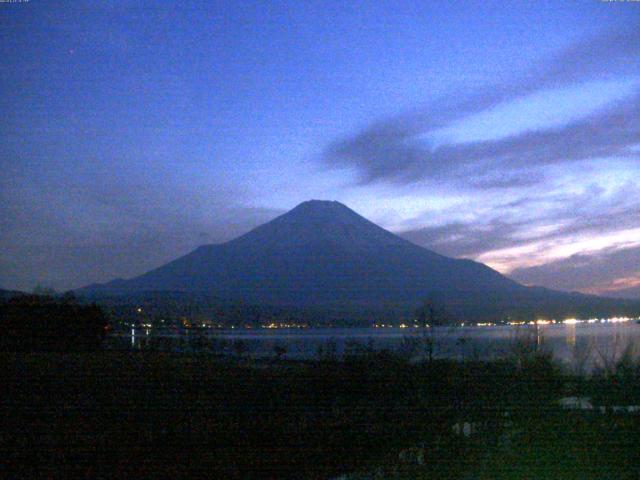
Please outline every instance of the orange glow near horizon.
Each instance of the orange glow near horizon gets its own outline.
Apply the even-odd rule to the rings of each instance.
[[[606,254],[613,250],[631,248],[640,246],[640,228],[635,228],[592,237],[565,238],[558,240],[532,242],[521,246],[490,251],[477,256],[475,260],[483,263],[506,275],[519,268],[531,268],[567,259],[575,255],[584,255],[597,256],[601,254]],[[609,292],[640,286],[640,270],[632,275],[595,284],[586,288],[576,288],[575,290],[590,294],[605,294]]]
[[[596,285],[587,289],[583,289],[584,293],[601,294],[605,294],[612,291],[623,290],[636,287],[640,287],[640,272],[633,276],[629,277],[619,278],[607,283]]]

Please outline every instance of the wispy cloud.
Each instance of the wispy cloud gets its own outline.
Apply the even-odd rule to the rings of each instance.
[[[608,156],[615,156],[637,161],[638,153],[631,148],[640,142],[640,90],[636,89],[630,96],[588,116],[559,127],[527,131],[494,140],[434,145],[426,139],[429,133],[448,125],[453,121],[544,89],[562,87],[595,79],[623,78],[627,75],[637,76],[640,69],[640,23],[638,28],[590,39],[565,50],[552,59],[534,68],[514,82],[480,88],[475,92],[433,101],[425,110],[395,117],[377,122],[355,135],[335,141],[326,150],[324,158],[329,165],[355,168],[362,184],[381,182],[408,184],[427,180],[461,182],[476,188],[509,188],[533,184],[543,178],[543,172],[530,172],[535,168]],[[506,173],[507,179],[494,178]],[[470,176],[480,178],[469,183]]]
[[[423,131],[406,121],[376,125],[356,136],[332,145],[327,154],[328,161],[355,167],[361,176],[362,183],[385,181],[396,183],[412,183],[424,180],[463,182],[471,187],[509,188],[533,184],[543,179],[543,173],[533,170],[538,167],[609,157],[615,157],[637,162],[640,154],[632,148],[640,142],[640,91],[636,91],[631,97],[587,117],[555,129],[529,131],[501,139],[430,147],[422,138]],[[470,182],[468,178],[480,178]]]
[[[562,193],[527,196],[505,203],[499,203],[489,210],[486,218],[481,217],[466,222],[458,221],[405,230],[400,234],[409,240],[447,255],[475,258],[487,252],[533,244],[541,244],[543,252],[553,241],[593,237],[610,232],[631,230],[640,227],[640,187],[634,183],[627,183],[609,192],[595,185],[589,186],[579,194]]]
[[[608,249],[587,255],[583,254],[576,254],[567,258],[532,267],[515,269],[510,275],[514,279],[527,284],[545,285],[551,288],[566,289],[570,285],[574,289],[594,293],[608,294],[640,286],[640,247],[618,249]]]
[[[579,290],[591,293],[608,293],[634,286],[633,280],[640,278],[640,262],[637,257],[640,248],[640,187],[634,183],[627,183],[610,192],[595,185],[585,188],[581,194],[559,193],[527,197],[495,206],[488,215],[489,220],[481,217],[466,222],[458,221],[407,230],[400,234],[413,242],[449,256],[473,258],[486,262],[507,273],[515,279],[524,283],[541,285],[562,290]]]

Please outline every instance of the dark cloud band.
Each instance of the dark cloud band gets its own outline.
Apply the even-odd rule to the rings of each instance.
[[[329,165],[354,168],[359,174],[361,183],[365,184],[383,181],[398,184],[408,184],[426,180],[463,182],[471,176],[481,179],[466,185],[481,188],[510,188],[533,183],[544,175],[540,172],[522,177],[518,172],[538,167],[610,156],[638,161],[638,152],[631,148],[640,143],[640,91],[604,110],[561,127],[530,131],[495,140],[435,146],[424,140],[425,135],[456,120],[546,88],[565,86],[594,79],[610,78],[614,75],[637,75],[640,70],[640,23],[637,29],[607,34],[571,47],[543,65],[533,69],[520,80],[507,85],[495,85],[465,96],[437,100],[423,112],[413,113],[378,122],[356,135],[336,141],[327,148],[324,159]]]

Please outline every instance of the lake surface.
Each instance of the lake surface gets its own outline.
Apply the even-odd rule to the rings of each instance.
[[[108,342],[109,348],[128,349],[154,349],[168,351],[187,351],[249,356],[255,358],[275,357],[277,346],[285,359],[310,359],[324,357],[341,358],[346,355],[357,355],[369,351],[389,350],[417,359],[426,354],[431,344],[434,357],[485,360],[517,356],[536,348],[548,351],[568,368],[578,371],[610,366],[624,354],[637,358],[640,356],[640,324],[633,320],[619,323],[576,323],[570,324],[437,327],[431,329],[409,328],[259,329],[246,329],[189,331],[178,333],[169,331],[136,329],[110,336]]]

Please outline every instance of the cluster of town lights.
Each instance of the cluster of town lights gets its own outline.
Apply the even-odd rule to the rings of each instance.
[[[389,324],[381,324],[375,323],[373,328],[399,328],[403,329],[408,328],[418,328],[422,325],[415,324],[411,325],[403,323],[399,325]],[[428,323],[426,326],[429,327]]]
[[[301,328],[305,328],[308,326],[307,325],[282,323],[271,323],[267,325],[262,325],[261,328],[272,329],[286,329]]]
[[[629,317],[614,317],[610,318],[594,318],[582,320],[581,319],[571,318],[559,321],[554,319],[550,320],[540,319],[535,321],[523,322],[508,322],[509,325],[538,325],[561,324],[573,325],[583,323],[593,324],[596,323],[622,323],[637,320]]]
[[[612,317],[610,318],[597,318],[585,319],[569,318],[562,320],[550,319],[540,319],[532,321],[508,321],[503,323],[483,322],[468,324],[466,326],[479,327],[488,327],[502,325],[518,326],[531,325],[540,325],[563,324],[567,325],[605,323],[621,323],[633,321],[640,321],[640,318],[622,317]],[[293,329],[308,328],[308,324],[288,323],[280,323],[272,322],[258,326],[248,325],[239,328],[253,329],[251,328],[274,329]],[[228,326],[207,321],[191,322],[183,317],[181,321],[183,328],[190,328],[194,327],[224,329],[228,328],[235,329],[234,325]],[[396,324],[390,323],[374,323],[373,328],[398,328],[403,329],[412,328],[431,327],[427,324],[421,325],[417,323],[413,323],[409,324],[405,323]],[[149,322],[141,323],[130,323],[131,328],[141,327],[147,329],[157,326]],[[457,327],[464,327],[466,323],[460,323]],[[142,308],[135,309],[141,314]],[[165,320],[159,321],[164,324]]]
[[[640,319],[625,317],[613,317],[611,318],[594,318],[582,320],[581,319],[571,318],[563,320],[557,320],[553,319],[549,320],[545,319],[540,319],[533,321],[511,321],[501,324],[490,322],[486,322],[467,325],[467,326],[478,327],[486,327],[500,325],[522,326],[523,325],[540,325],[563,324],[568,325],[584,323],[590,324],[599,323],[621,323],[628,322]],[[398,325],[390,324],[384,324],[375,323],[373,328],[419,328],[423,325],[413,324],[409,325],[409,324],[402,323]],[[464,322],[458,326],[465,327]],[[428,323],[426,327],[430,326]]]

